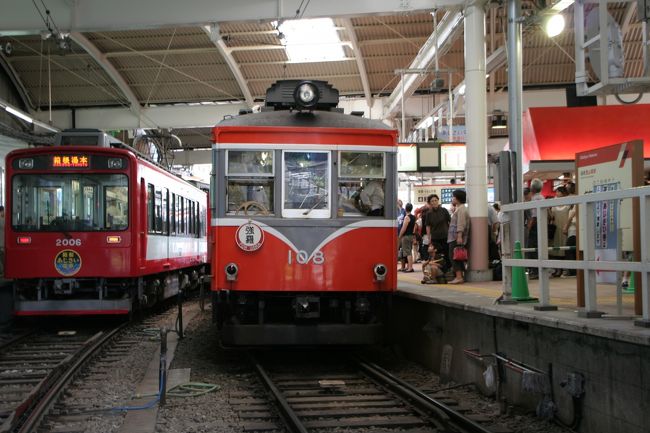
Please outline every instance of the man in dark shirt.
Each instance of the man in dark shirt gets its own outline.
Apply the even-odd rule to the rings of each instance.
[[[429,209],[426,215],[426,219],[423,219],[423,223],[426,228],[425,232],[428,236],[431,242],[435,247],[438,252],[444,252],[448,250],[447,245],[447,239],[450,219],[450,215],[447,209],[441,206],[439,198],[437,194],[431,194],[428,198]],[[443,254],[445,260],[444,265],[445,269],[448,269],[450,265],[448,254]]]

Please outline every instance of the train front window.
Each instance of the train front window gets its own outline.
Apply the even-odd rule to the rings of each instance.
[[[337,216],[383,216],[385,205],[385,154],[381,152],[364,152],[342,151],[339,156],[338,208]]]
[[[330,218],[330,212],[330,153],[319,151],[283,151],[283,203],[282,216],[293,218]]]
[[[274,215],[274,168],[272,151],[252,150],[240,151],[228,150],[226,154],[227,194],[227,213],[232,214],[257,215]]]
[[[120,230],[126,229],[128,225],[128,177],[122,174],[87,174],[21,175],[12,177],[12,205],[11,224],[15,231],[87,231]]]

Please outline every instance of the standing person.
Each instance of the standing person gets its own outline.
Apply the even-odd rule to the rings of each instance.
[[[567,256],[564,250],[557,248],[567,246],[567,231],[564,231],[568,218],[571,206],[567,205],[555,206],[552,208],[553,222],[556,226],[555,234],[554,234],[551,245],[553,248],[551,257],[558,260],[565,260]],[[568,191],[565,186],[561,186],[556,189],[556,197],[560,198],[568,196]],[[559,277],[563,274],[563,269],[556,269],[551,276],[555,277]]]
[[[411,203],[407,203],[405,207],[406,214],[404,220],[399,236],[400,243],[403,253],[407,258],[407,268],[402,272],[414,272],[413,266],[414,260],[413,261],[412,247],[414,243],[415,216],[411,212],[413,207]]]
[[[527,253],[527,258],[532,259],[537,259],[538,257],[537,246],[538,248],[537,235],[538,228],[537,225],[537,210],[532,208],[527,222],[528,238],[527,248],[534,248],[535,250]],[[531,181],[530,190],[532,195],[530,201],[544,200],[545,199],[541,192],[543,187],[543,183],[540,179],[536,178]],[[529,278],[534,279],[538,278],[538,268],[529,268]]]
[[[431,203],[432,201],[432,197],[436,194],[432,194],[427,197],[425,205],[421,207],[421,211],[419,217],[420,230],[421,236],[421,240],[419,248],[420,255],[421,261],[427,261],[429,257],[428,248],[431,243],[431,238],[426,226],[429,215],[432,209]]]
[[[447,209],[441,206],[438,195],[433,194],[429,196],[429,203],[430,209],[427,215],[425,223],[426,227],[426,232],[429,237],[431,243],[438,252],[444,252],[448,249],[446,247],[449,228],[449,224],[451,217]],[[451,265],[448,254],[443,253],[444,261],[442,264],[443,269],[449,269]]]
[[[524,236],[523,245],[524,247],[528,245],[529,232],[528,231],[528,222],[532,211],[528,209],[523,211],[524,217]],[[523,190],[523,199],[525,203],[531,200],[531,193],[530,188],[526,187]]]
[[[566,260],[571,260],[575,261],[577,256],[575,246],[576,248],[576,236],[577,232],[576,227],[577,205],[572,205],[569,210],[567,218],[562,230],[566,237],[566,246],[570,248],[566,251],[565,256]],[[565,269],[562,273],[562,277],[576,276],[576,269]],[[567,188],[570,194],[575,194],[575,187],[571,188]],[[575,185],[570,183],[569,185]]]
[[[452,266],[455,273],[455,278],[448,284],[460,284],[464,283],[465,261],[453,260],[454,249],[458,246],[465,246],[469,239],[470,220],[467,208],[465,205],[466,201],[466,193],[462,190],[458,189],[453,192],[452,202],[455,206],[456,210],[451,217],[447,240],[449,248],[449,255],[452,259]]]
[[[397,221],[397,234],[398,238],[401,231],[406,213],[405,209],[404,209],[402,200],[398,199],[397,202],[397,208],[398,212]],[[406,257],[403,253],[399,240],[398,241],[398,261],[401,265],[401,271],[404,271],[406,268],[406,261],[407,263]]]

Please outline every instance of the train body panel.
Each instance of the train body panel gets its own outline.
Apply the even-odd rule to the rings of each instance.
[[[6,262],[5,277],[14,280],[15,315],[70,315],[127,314],[136,306],[150,305],[176,292],[182,283],[181,274],[190,274],[192,279],[207,261],[207,196],[204,192],[139,156],[135,151],[123,148],[70,145],[16,150],[7,155],[7,221],[5,228]],[[91,134],[86,131],[87,136],[107,136],[97,131]],[[73,143],[76,131],[71,131]]]
[[[331,88],[321,82],[295,82],[297,86],[314,85],[321,97],[330,100],[327,110],[314,109],[265,111],[226,119],[213,128],[213,159],[212,224],[216,240],[212,259],[213,315],[225,344],[263,345],[270,344],[361,344],[377,342],[397,284],[395,265],[397,258],[396,219],[396,132],[382,123],[332,110]],[[279,92],[285,95],[298,94],[297,90],[287,88]],[[274,103],[267,93],[267,106]]]
[[[396,250],[395,229],[391,222],[384,227],[374,227],[361,223],[351,223],[340,228],[329,230],[334,232],[323,239],[315,249],[309,250],[295,245],[290,239],[298,240],[305,230],[316,231],[318,227],[293,228],[297,236],[285,235],[275,227],[253,220],[264,232],[264,243],[254,252],[243,252],[237,244],[237,229],[248,224],[246,219],[230,219],[222,222],[233,226],[218,226],[217,231],[217,248],[219,252],[215,275],[215,284],[219,290],[302,292],[385,292],[394,290],[396,274],[392,273],[384,281],[378,281],[374,278],[373,267],[379,263],[392,263],[393,253],[386,246],[394,245]],[[226,274],[223,270],[231,261],[240,267],[236,284],[227,280]]]

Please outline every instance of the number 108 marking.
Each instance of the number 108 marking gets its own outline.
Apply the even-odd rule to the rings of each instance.
[[[288,264],[293,264],[294,261],[299,264],[304,265],[308,263],[310,258],[308,253],[304,250],[300,250],[296,253],[294,259],[294,254],[292,250],[288,250]],[[312,262],[317,265],[322,265],[325,260],[324,255],[321,251],[317,251],[313,256]]]

